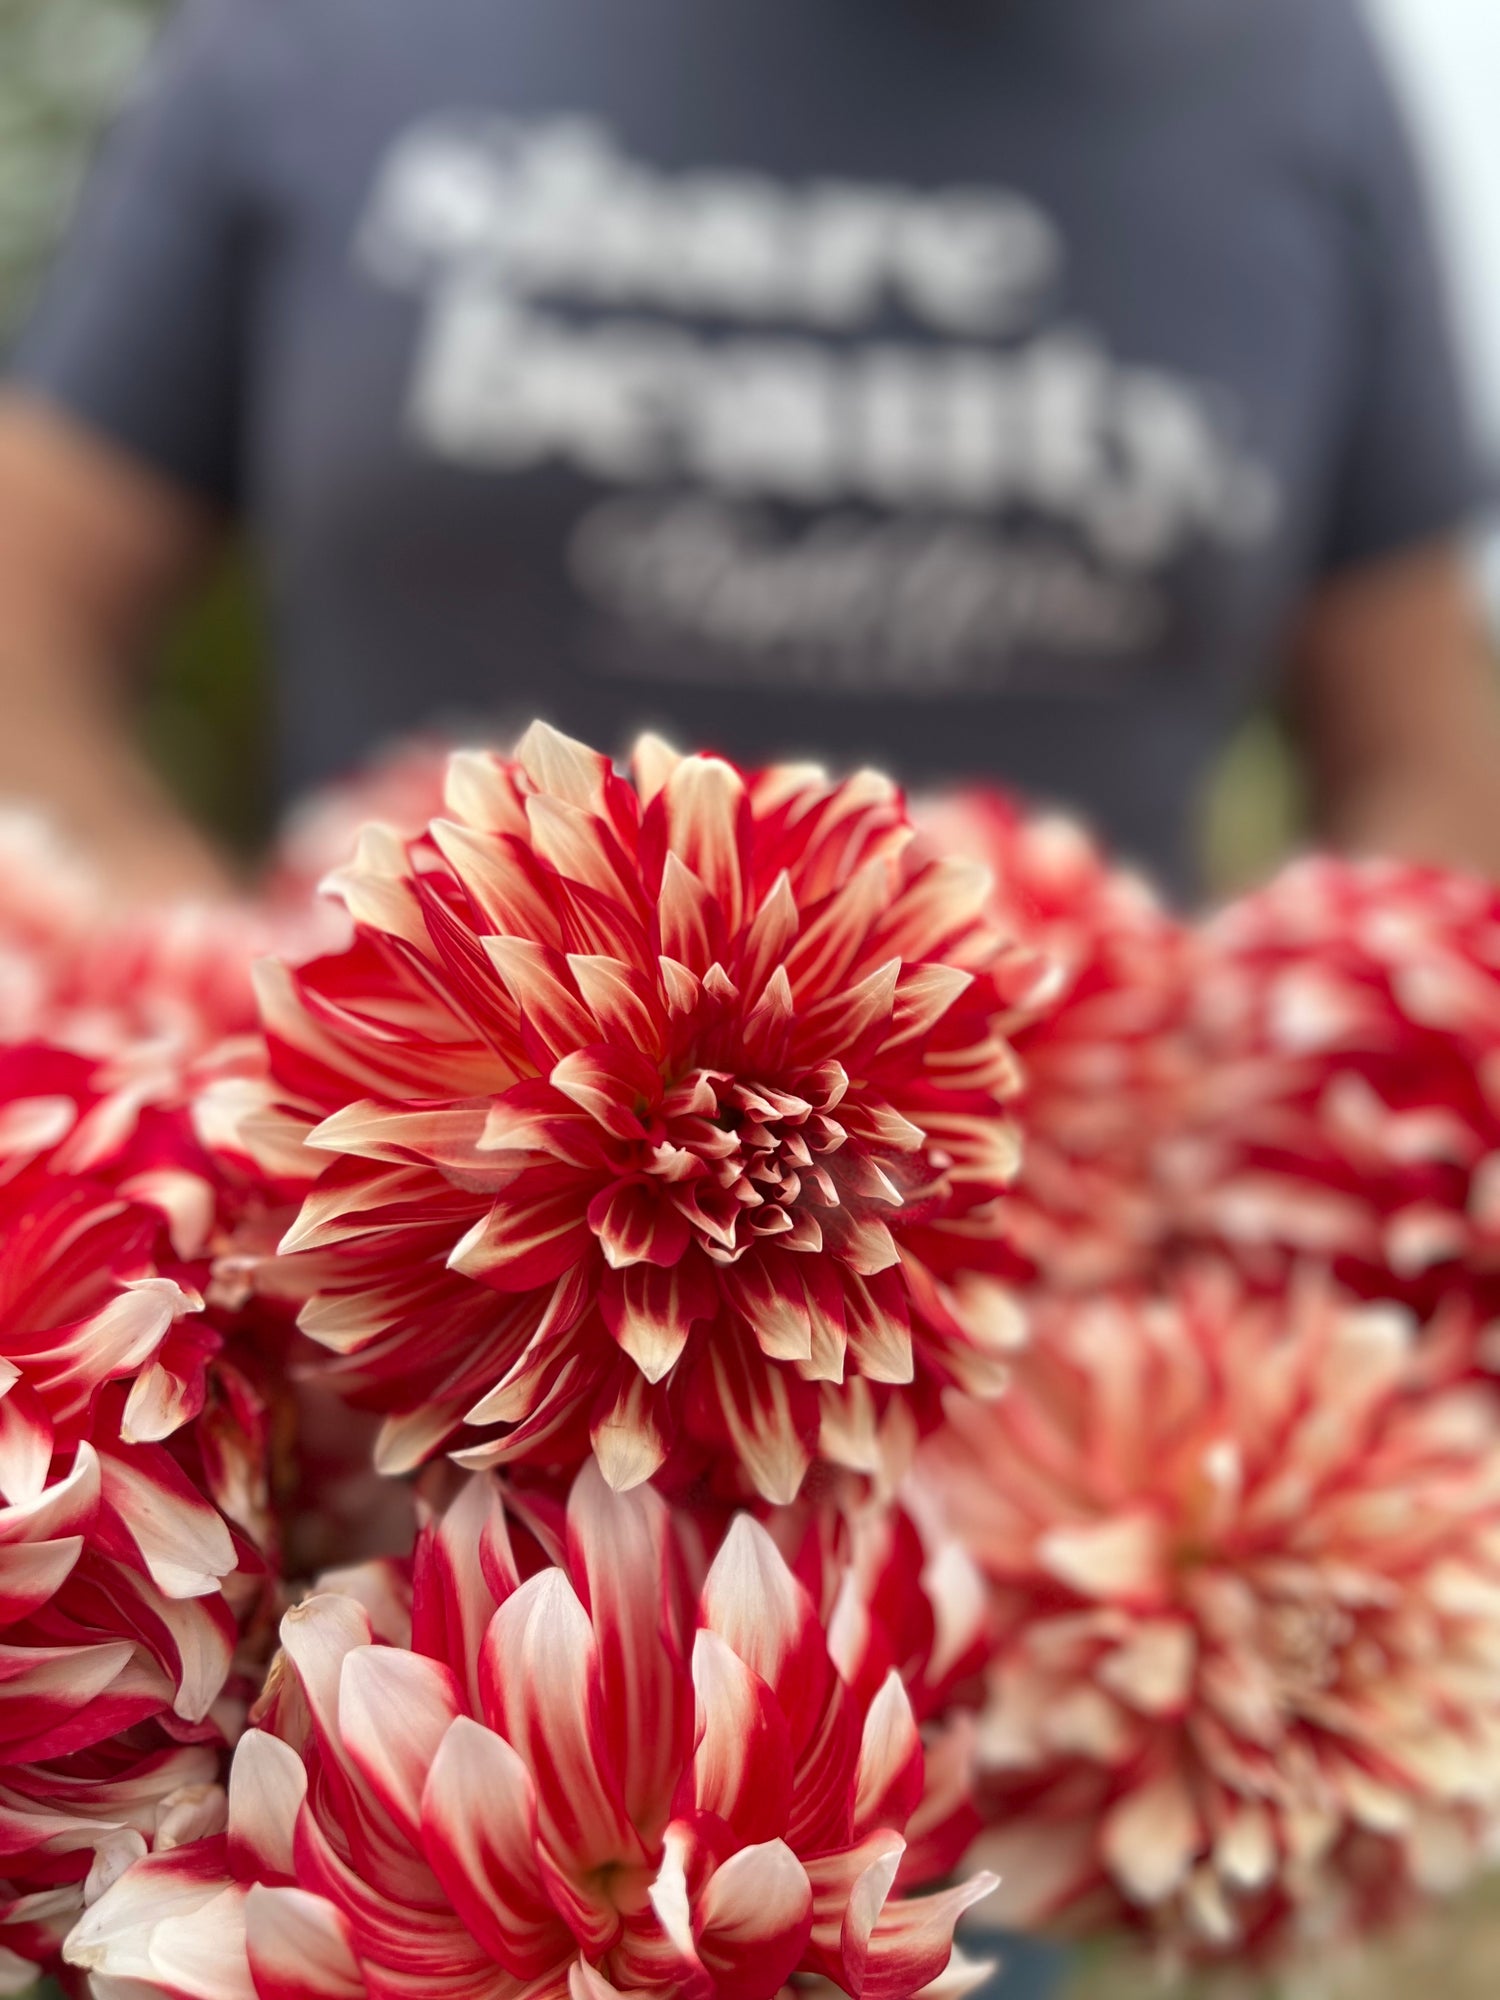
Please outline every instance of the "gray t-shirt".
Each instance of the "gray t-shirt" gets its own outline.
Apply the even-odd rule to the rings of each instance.
[[[265,549],[277,620],[283,780],[306,785],[390,734],[440,715],[510,724],[538,713],[611,748],[643,721],[749,759],[795,749],[885,762],[912,781],[980,771],[1085,807],[1125,849],[1180,879],[1196,790],[1226,731],[1270,682],[1285,622],[1312,581],[1458,526],[1480,493],[1409,150],[1353,0],[200,0],[189,0],[121,121],[15,365],[21,378],[165,473],[245,513]]]

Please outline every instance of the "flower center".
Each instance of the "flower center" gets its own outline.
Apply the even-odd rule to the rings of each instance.
[[[1355,1635],[1355,1622],[1346,1609],[1327,1601],[1279,1599],[1263,1604],[1259,1625],[1260,1651],[1284,1705],[1295,1708],[1326,1693],[1341,1680],[1346,1651]]]
[[[728,1073],[699,1068],[668,1088],[649,1123],[642,1165],[692,1227],[705,1254],[720,1264],[733,1264],[758,1241],[779,1237],[789,1249],[817,1251],[824,1240],[816,1210],[838,1210],[843,1199],[831,1163],[849,1136],[831,1112],[840,1092],[825,1079],[804,1083],[797,1092],[737,1079]]]

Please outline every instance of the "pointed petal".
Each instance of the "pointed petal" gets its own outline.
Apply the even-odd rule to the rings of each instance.
[[[167,1597],[182,1599],[218,1593],[222,1579],[235,1570],[236,1560],[231,1534],[222,1516],[204,1500],[162,1446],[143,1446],[100,1454],[103,1505],[139,1553],[152,1580]]]
[[[536,1784],[539,1822],[546,1845],[570,1874],[583,1875],[621,1863],[639,1866],[644,1857],[624,1812],[618,1774],[609,1762],[597,1649],[588,1617],[563,1572],[548,1569],[527,1581],[498,1609],[485,1638],[485,1702],[491,1726],[521,1754]]]
[[[788,1505],[796,1498],[809,1465],[818,1424],[817,1392],[785,1366],[766,1361],[758,1352],[721,1337],[722,1323],[706,1346],[707,1367],[694,1387],[701,1405],[706,1390],[712,1405],[709,1421],[720,1426],[762,1497],[777,1505]]]
[[[550,1285],[581,1260],[590,1247],[590,1233],[575,1176],[565,1173],[553,1178],[538,1172],[535,1186],[530,1181],[502,1196],[456,1245],[448,1259],[449,1268],[503,1291],[519,1292]]]
[[[439,1746],[463,1705],[452,1672],[442,1663],[394,1648],[369,1646],[352,1649],[343,1662],[338,1694],[338,1724],[344,1750],[396,1827],[414,1847],[421,1844],[421,1803],[427,1776]]]
[[[711,1875],[694,1911],[698,1958],[714,1979],[719,2000],[756,2000],[779,1987],[802,1962],[813,1922],[813,1892],[804,1868],[790,1848],[778,1839],[740,1849]]]
[[[904,1831],[923,1794],[924,1758],[912,1710],[899,1672],[893,1668],[867,1711],[862,1736],[854,1814],[854,1838],[859,1839],[881,1827]]]
[[[670,773],[657,805],[665,811],[667,844],[702,883],[723,912],[726,929],[732,935],[744,921],[743,852],[748,839],[749,813],[744,783],[731,764],[713,756],[684,757]],[[681,956],[664,942],[663,949]]]
[[[905,1847],[899,1834],[883,1829],[855,1846],[812,1857],[805,1864],[814,1893],[814,1923],[806,1958],[808,1969],[820,1972],[852,1995],[862,1995],[873,1931],[891,1893]]]
[[[346,1920],[324,1899],[297,1888],[256,1885],[249,1890],[244,1912],[246,1947],[253,1975],[256,2000],[365,2000],[368,1988],[354,1954]]]
[[[694,1694],[679,1636],[668,1615],[679,1593],[668,1515],[658,1495],[643,1486],[623,1495],[610,1489],[597,1465],[587,1465],[576,1479],[568,1504],[569,1567],[585,1596],[597,1646],[605,1728],[610,1763],[620,1774],[626,1813],[643,1838],[651,1841],[667,1823],[675,1780],[691,1749]]]
[[[861,2000],[901,2000],[928,1987],[950,1964],[955,1926],[965,1911],[991,1894],[998,1884],[994,1875],[980,1874],[942,1894],[886,1900],[867,1948]]]
[[[695,1637],[692,1670],[697,1699],[697,1742],[692,1761],[695,1804],[699,1810],[722,1817],[745,1843],[766,1840],[785,1830],[791,1803],[793,1774],[792,1750],[786,1719],[772,1691],[717,1633],[703,1628]]]
[[[689,1256],[669,1268],[641,1264],[607,1276],[599,1291],[600,1312],[612,1337],[651,1385],[663,1380],[681,1357],[694,1323],[711,1315],[717,1306],[717,1289],[699,1257]]]
[[[294,1876],[293,1845],[296,1820],[307,1791],[307,1774],[301,1759],[289,1744],[261,1729],[248,1729],[236,1748],[229,1780],[228,1852],[233,1872],[248,1880]]]
[[[612,1489],[624,1495],[652,1478],[664,1463],[670,1450],[671,1435],[659,1392],[632,1366],[599,1401],[591,1425],[590,1440],[603,1476]]]
[[[539,1978],[570,1956],[572,1937],[547,1896],[536,1858],[537,1822],[535,1791],[524,1763],[508,1742],[465,1716],[452,1722],[431,1765],[422,1797],[423,1850],[462,1922],[482,1948],[519,1979]]]
[[[772,1690],[790,1726],[794,1754],[799,1753],[822,1717],[833,1675],[822,1627],[806,1591],[794,1576],[767,1531],[748,1514],[737,1515],[711,1567],[699,1600],[702,1626],[716,1634]]]

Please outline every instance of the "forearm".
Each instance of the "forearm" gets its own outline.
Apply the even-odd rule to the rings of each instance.
[[[1493,665],[1477,640],[1466,652],[1464,666],[1436,678],[1442,694],[1428,705],[1413,703],[1398,729],[1359,758],[1333,759],[1321,793],[1320,832],[1334,845],[1352,853],[1393,855],[1437,865],[1474,869],[1500,879],[1500,703],[1495,694]]]
[[[1303,624],[1294,658],[1293,693],[1306,734],[1318,836],[1340,848],[1482,871],[1500,880],[1500,692],[1482,604],[1461,548],[1439,544],[1326,587]]]
[[[1397,856],[1434,865],[1474,870],[1500,880],[1500,772],[1493,765],[1487,775],[1477,769],[1449,769],[1438,779],[1401,771],[1370,775],[1329,800],[1319,830],[1329,844],[1349,854]]]
[[[217,544],[220,524],[202,505],[49,407],[0,394],[0,804],[31,806],[56,822],[119,889],[134,895],[219,894],[230,886],[227,865],[168,798],[137,749],[132,708],[140,661],[150,655],[165,616]]]

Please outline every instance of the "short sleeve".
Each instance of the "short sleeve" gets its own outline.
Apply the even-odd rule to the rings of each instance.
[[[238,0],[188,0],[163,34],[98,156],[63,247],[9,365],[12,380],[57,405],[155,470],[220,504],[232,507],[238,495],[245,221],[237,190],[235,66],[243,7]]]
[[[1346,114],[1347,173],[1340,176],[1342,242],[1349,258],[1351,347],[1348,399],[1323,556],[1327,571],[1365,563],[1464,528],[1496,491],[1485,467],[1454,337],[1447,280],[1429,215],[1422,173],[1391,82],[1367,25],[1351,1],[1339,8],[1341,50],[1328,51]]]

